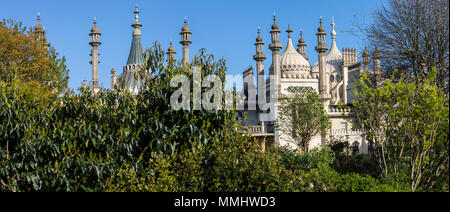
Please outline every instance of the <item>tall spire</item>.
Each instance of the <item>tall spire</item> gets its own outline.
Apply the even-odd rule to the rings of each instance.
[[[133,36],[132,43],[128,59],[127,64],[144,64],[145,62],[144,54],[142,46],[141,36],[142,34],[139,28],[143,27],[142,26],[142,25],[139,21],[139,12],[140,14],[137,4],[134,12],[135,16],[135,22],[131,25],[134,29],[132,34]]]
[[[134,13],[135,22],[131,25],[134,29],[132,35],[132,41],[128,59],[126,64],[123,68],[123,72],[121,75],[119,80],[121,84],[123,84],[126,89],[134,96],[138,94],[142,88],[145,78],[142,78],[140,74],[136,74],[139,72],[149,74],[149,71],[145,69],[145,60],[142,42],[141,37],[142,34],[139,28],[143,26],[139,21],[139,10],[137,4]]]
[[[317,38],[318,44],[315,48],[318,53],[319,77],[319,98],[322,102],[326,110],[328,110],[328,106],[330,98],[329,89],[329,85],[328,83],[329,81],[327,77],[326,62],[326,58],[325,54],[328,50],[328,45],[327,47],[325,37],[326,35],[325,30],[323,26],[322,16],[321,18],[320,16],[320,25],[318,29],[318,33],[316,34]]]
[[[182,58],[183,64],[189,64],[189,45],[192,43],[191,38],[190,39],[192,32],[191,34],[190,29],[187,25],[187,19],[185,16],[184,25],[180,34],[181,35],[181,39],[180,44],[184,45],[183,46],[183,60]]]
[[[93,22],[94,26],[91,29],[90,36],[91,38],[91,42],[89,43],[92,47],[91,54],[92,74],[92,87],[94,92],[97,92],[99,88],[98,73],[99,56],[99,52],[98,48],[101,44],[100,39],[101,34],[99,29],[96,25],[97,22],[95,16]]]
[[[269,48],[272,52],[272,69],[269,75],[273,75],[274,87],[274,94],[277,95],[280,91],[281,93],[281,65],[280,52],[283,48],[283,46],[280,42],[280,36],[281,30],[280,32],[279,27],[276,23],[276,15],[274,12],[274,18],[273,16],[274,23],[272,26],[272,30],[270,31],[271,35],[271,39],[272,43],[269,46]]]

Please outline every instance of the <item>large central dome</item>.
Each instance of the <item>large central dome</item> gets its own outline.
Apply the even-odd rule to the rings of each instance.
[[[311,71],[311,67],[309,62],[300,54],[294,49],[291,38],[289,38],[288,44],[284,52],[281,56],[281,70],[284,71],[302,71],[309,72]]]

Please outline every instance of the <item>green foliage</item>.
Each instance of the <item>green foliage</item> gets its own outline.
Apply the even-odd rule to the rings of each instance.
[[[357,83],[356,99],[353,103],[353,110],[357,116],[355,120],[354,127],[365,132],[368,138],[375,143],[375,156],[385,178],[390,175],[406,177],[413,191],[420,190],[429,191],[448,187],[448,183],[443,183],[448,177],[448,128],[449,122],[448,115],[449,111],[448,100],[448,94],[438,88],[434,79],[436,70],[430,72],[429,76],[423,83],[408,83],[401,79],[395,82],[387,80],[381,87],[374,87],[364,73]]]
[[[373,177],[377,177],[380,175],[380,171],[375,159],[372,153],[367,154],[363,154],[357,153],[349,154],[349,148],[351,148],[348,142],[337,141],[332,144],[328,144],[335,155],[335,159],[332,165],[333,169],[342,174],[352,173],[356,173],[368,175]]]
[[[286,134],[290,136],[295,140],[302,151],[307,152],[309,151],[309,143],[314,136],[320,135],[325,136],[328,130],[331,126],[330,122],[330,118],[324,109],[323,104],[319,99],[317,92],[296,92],[292,96],[284,98],[279,108],[278,119],[276,122],[276,127]]]
[[[3,20],[0,24],[0,81],[8,83],[15,81],[19,84],[21,84],[22,90],[28,90],[41,98],[45,98],[49,96],[62,94],[67,87],[68,79],[68,70],[65,64],[65,57],[60,57],[54,48],[50,46],[45,39],[37,39],[35,35],[32,31],[27,31],[26,27],[23,27],[21,22],[17,22],[12,20]]]
[[[357,173],[341,174],[336,171],[332,168],[332,165],[335,161],[335,154],[327,147],[320,149],[315,149],[307,153],[299,154],[298,152],[283,148],[278,150],[282,157],[280,165],[284,166],[288,169],[296,172],[300,177],[300,183],[303,187],[303,191],[322,192],[381,192],[404,191],[392,186],[388,183],[377,179],[367,175],[362,175]]]

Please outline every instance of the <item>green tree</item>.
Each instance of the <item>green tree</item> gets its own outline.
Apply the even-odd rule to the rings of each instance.
[[[392,176],[404,176],[410,186],[412,191],[423,190],[441,189],[445,186],[443,178],[447,180],[447,190],[448,188],[448,116],[449,110],[448,95],[439,89],[435,81],[435,71],[431,71],[427,79],[421,84],[409,83],[402,79],[395,82],[387,80],[381,87],[373,87],[365,74],[362,74],[361,78],[357,83],[359,89],[354,91],[356,98],[353,102],[356,117],[354,127],[365,132],[367,138],[375,143],[375,154],[385,177]]]
[[[322,102],[320,101],[316,92],[298,92],[289,97],[283,99],[279,109],[278,119],[276,122],[276,127],[286,134],[292,137],[304,153],[309,151],[309,144],[312,138],[317,135],[326,136],[327,131],[330,127],[330,119],[325,110]]]
[[[0,24],[0,80],[9,83],[14,80],[18,81],[21,86],[33,90],[38,97],[47,96],[53,94],[60,94],[67,88],[68,80],[68,70],[65,64],[65,57],[59,58],[57,52],[51,45],[47,43],[46,39],[38,40],[32,31],[27,31],[27,27],[23,27],[21,23],[11,20],[3,20]]]

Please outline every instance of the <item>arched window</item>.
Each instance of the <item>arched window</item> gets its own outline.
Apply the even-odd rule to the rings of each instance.
[[[352,145],[352,153],[354,154],[358,154],[359,152],[359,148],[360,146],[359,142],[355,141]]]

